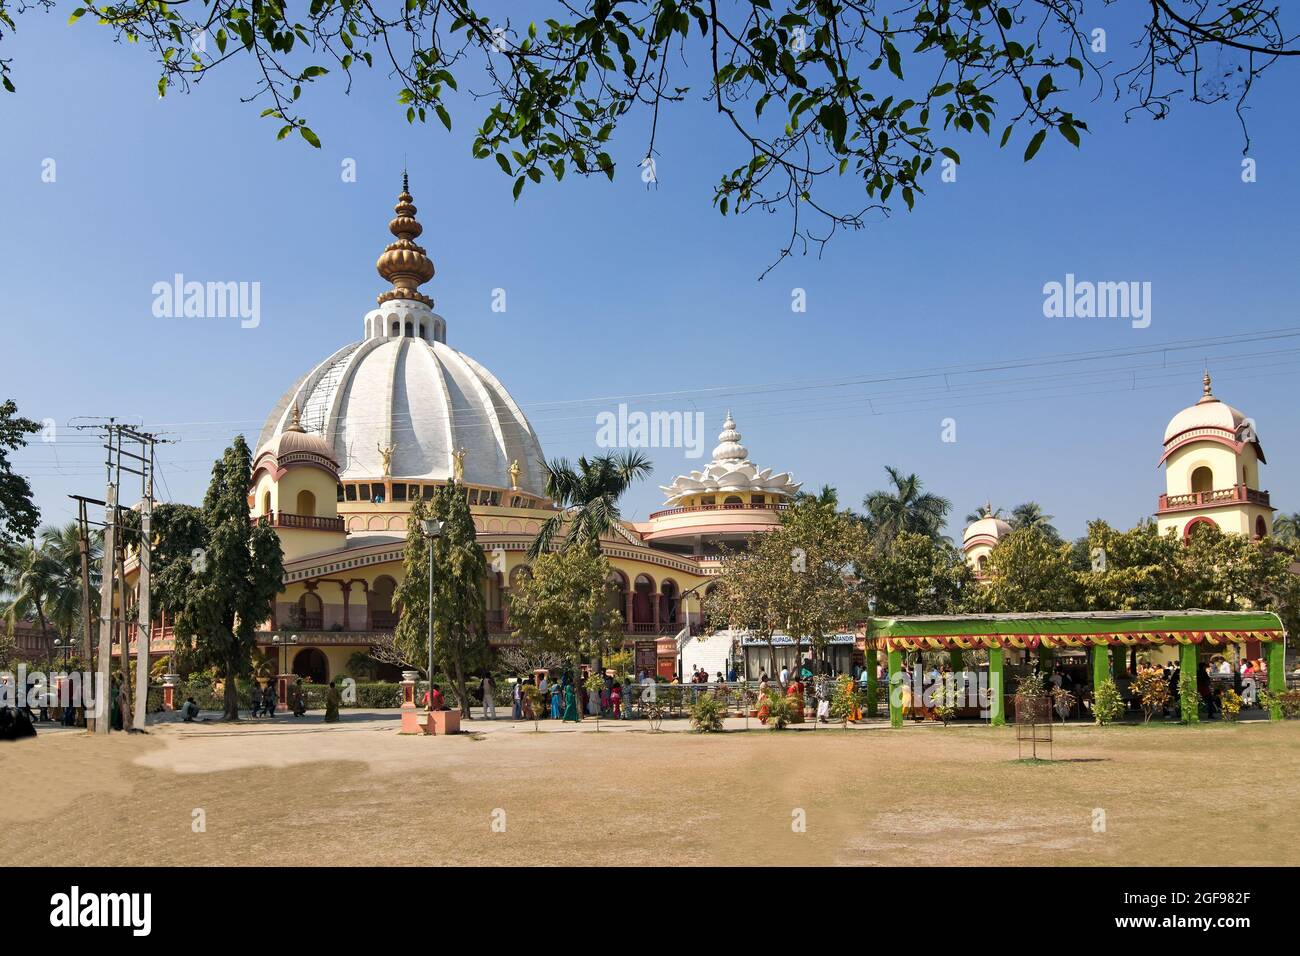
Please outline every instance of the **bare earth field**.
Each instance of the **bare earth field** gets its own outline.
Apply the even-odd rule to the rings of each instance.
[[[1082,725],[1057,728],[1054,763],[1018,763],[1014,728],[910,726],[894,731],[885,726],[734,730],[716,736],[687,733],[685,721],[664,722],[665,733],[649,734],[644,722],[567,725],[472,721],[467,736],[434,738],[399,736],[394,712],[346,712],[342,724],[324,725],[318,715],[229,725],[170,723],[105,740],[66,730],[0,746],[0,854],[11,863],[75,865],[337,865],[720,864],[1047,864],[1234,865],[1300,863],[1300,722],[1097,728]],[[195,810],[201,810],[206,830],[194,833]],[[1104,811],[1104,833],[1093,828],[1097,809]],[[590,858],[575,858],[574,845],[588,848]]]

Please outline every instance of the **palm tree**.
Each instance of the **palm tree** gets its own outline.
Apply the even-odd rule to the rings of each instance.
[[[941,529],[951,508],[951,501],[938,495],[923,492],[923,483],[916,474],[905,475],[891,466],[885,466],[893,489],[875,491],[866,496],[863,503],[871,526],[878,537],[887,542],[903,531],[924,534],[938,541],[942,538]]]
[[[1010,524],[1013,529],[1034,529],[1040,532],[1050,540],[1055,541],[1060,541],[1059,531],[1051,524],[1054,515],[1045,514],[1039,504],[1031,501],[1018,505],[1013,509]]]
[[[1294,512],[1289,514],[1279,513],[1273,518],[1273,532],[1275,537],[1284,543],[1293,543],[1300,539],[1300,512]]]
[[[576,469],[564,458],[542,463],[546,476],[545,492],[561,509],[543,523],[529,548],[529,558],[534,559],[549,550],[562,529],[566,528],[561,547],[599,541],[600,537],[620,527],[618,500],[635,481],[651,474],[652,466],[648,458],[637,451],[620,454],[610,453],[591,459],[579,457]]]
[[[56,570],[51,590],[45,601],[47,614],[66,644],[81,634],[82,625],[83,593],[81,570],[80,537],[77,523],[71,522],[61,526],[48,526],[41,531],[41,547]],[[93,613],[99,596],[94,590],[97,577],[96,572],[102,552],[97,535],[92,535],[89,544],[88,560],[91,574],[91,604]]]
[[[34,542],[14,546],[6,555],[8,567],[6,583],[10,599],[4,606],[2,611],[8,634],[12,638],[18,620],[31,620],[34,616],[39,624],[42,643],[49,647],[48,624],[46,612],[47,600],[55,588],[58,572],[55,562]]]

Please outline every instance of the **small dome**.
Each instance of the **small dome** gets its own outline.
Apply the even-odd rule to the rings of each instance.
[[[1223,402],[1212,394],[1210,376],[1207,370],[1203,379],[1203,395],[1195,404],[1180,411],[1170,420],[1166,428],[1163,441],[1166,448],[1166,457],[1170,452],[1170,446],[1194,438],[1203,437],[1212,440],[1246,442],[1254,445],[1262,461],[1263,453],[1251,422],[1243,412]],[[1242,426],[1251,425],[1248,433]]]
[[[298,406],[294,405],[290,421],[281,433],[264,443],[258,451],[258,457],[270,453],[281,465],[291,463],[294,456],[302,456],[309,459],[313,456],[325,460],[333,470],[337,471],[338,460],[331,446],[319,435],[305,431],[301,425]]]
[[[963,545],[967,545],[977,538],[989,538],[995,542],[1011,532],[1012,528],[1009,523],[1000,518],[987,515],[969,524],[963,534]]]

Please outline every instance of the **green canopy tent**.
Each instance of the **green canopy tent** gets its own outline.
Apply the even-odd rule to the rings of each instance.
[[[1002,690],[1003,659],[1006,648],[1022,650],[1081,648],[1090,652],[1094,692],[1108,676],[1109,649],[1142,646],[1177,646],[1182,671],[1195,674],[1198,646],[1223,647],[1257,641],[1266,648],[1269,691],[1279,694],[1285,690],[1284,632],[1279,616],[1267,611],[1183,611],[1079,612],[871,618],[868,629],[874,648],[888,652],[891,724],[902,726],[901,696],[893,692],[901,679],[903,651],[960,651],[987,649],[989,658],[991,724],[1005,724],[1005,708]],[[1185,720],[1196,720],[1195,707],[1184,703]],[[1280,709],[1275,706],[1269,716],[1280,720]]]

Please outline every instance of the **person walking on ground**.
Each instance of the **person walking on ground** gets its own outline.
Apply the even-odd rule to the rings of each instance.
[[[333,681],[330,681],[327,694],[324,720],[327,724],[341,721],[339,710],[341,701],[341,696]]]
[[[483,700],[484,716],[485,719],[494,720],[496,719],[494,696],[495,688],[490,674],[485,674],[481,683],[481,688]]]
[[[260,716],[262,699],[260,689],[255,680],[252,684],[250,692],[250,715],[254,720]]]
[[[566,683],[564,687],[564,700],[563,721],[568,722],[580,722],[580,717],[577,708],[574,691],[572,684]]]
[[[512,692],[512,719],[517,721],[522,719],[522,679],[516,679]]]
[[[276,707],[278,703],[278,694],[276,689],[273,684],[268,683],[263,692],[262,700],[263,712],[266,717],[274,717]]]

